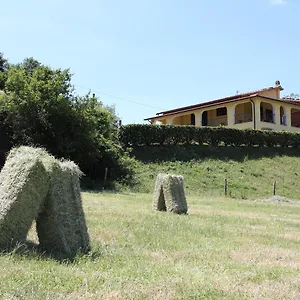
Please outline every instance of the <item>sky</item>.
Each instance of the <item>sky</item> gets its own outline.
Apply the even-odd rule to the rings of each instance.
[[[83,95],[90,91],[96,94],[105,105],[115,106],[116,112],[124,124],[137,123],[145,123],[144,118],[151,117],[161,111],[208,101],[240,93],[273,86],[276,80],[280,80],[284,88],[283,95],[300,92],[299,72],[300,68],[300,0],[294,0],[105,0],[43,0],[13,0],[1,2],[0,15],[0,50],[11,63],[17,63],[28,57],[33,57],[41,62],[54,68],[70,69],[73,75],[72,81],[78,94]]]

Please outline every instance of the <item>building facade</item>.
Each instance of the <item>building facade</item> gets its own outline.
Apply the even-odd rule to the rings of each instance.
[[[251,92],[232,96],[211,101],[174,109],[157,113],[156,116],[145,119],[153,124],[193,125],[198,127],[205,126],[223,126],[231,128],[243,129],[282,130],[293,132],[300,132],[300,99],[281,98],[280,94],[283,89],[277,80],[275,86]]]

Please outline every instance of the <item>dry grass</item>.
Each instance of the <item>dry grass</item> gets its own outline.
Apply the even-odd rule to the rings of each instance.
[[[184,189],[184,181],[182,176],[166,174],[159,173],[157,176],[155,186],[153,201],[153,209],[159,211],[166,211],[171,212],[177,214],[186,214],[188,209]]]
[[[80,189],[79,177],[81,173],[77,165],[71,162],[60,162],[53,166],[51,173],[51,181],[49,193],[45,202],[45,206],[43,212],[39,216],[37,220],[37,231],[41,248],[49,252],[60,252],[65,253],[69,256],[74,256],[79,251],[85,251],[89,250],[89,239],[82,204]]]
[[[166,175],[167,174],[159,173],[156,178],[155,187],[154,191],[153,200],[152,204],[153,210],[162,211],[166,211],[166,206],[165,199],[163,191],[163,180]]]
[[[42,163],[39,158],[41,154],[42,150],[29,147],[20,147],[12,150],[8,156],[5,164],[0,174],[0,244],[2,248],[7,248],[19,242],[25,242],[28,231],[33,221],[38,215],[40,209],[43,204],[49,188],[50,179]]]
[[[30,147],[20,147],[12,149],[7,159],[5,165],[0,174],[0,245],[3,249],[7,249],[12,245],[25,242],[28,231],[33,221],[37,218],[37,231],[41,248],[49,252],[59,252],[64,253],[69,256],[74,256],[80,251],[85,251],[89,250],[89,239],[82,204],[79,178],[82,174],[77,165],[69,161],[60,162],[50,155],[43,149]]]

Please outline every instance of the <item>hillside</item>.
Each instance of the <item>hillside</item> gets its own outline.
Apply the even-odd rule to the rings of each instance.
[[[136,192],[152,193],[156,175],[160,172],[179,174],[183,175],[185,179],[186,194],[207,195],[212,195],[216,196],[224,194],[224,183],[225,177],[228,181],[228,197],[247,199],[265,198],[273,195],[273,185],[276,180],[276,194],[294,199],[300,199],[300,154],[298,149],[288,148],[262,148],[230,147],[220,147],[216,148],[195,146],[179,146],[175,147],[147,147],[135,148],[131,153],[138,161],[135,168],[135,179],[131,189]]]

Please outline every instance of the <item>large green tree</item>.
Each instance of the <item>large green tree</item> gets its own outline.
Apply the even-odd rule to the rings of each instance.
[[[122,176],[128,171],[125,166],[126,160],[117,139],[117,125],[118,119],[111,109],[107,109],[94,95],[79,96],[75,94],[71,81],[72,76],[69,70],[53,69],[40,63],[31,57],[19,64],[10,66],[6,72],[6,78],[4,88],[5,95],[0,98],[0,113],[5,130],[9,137],[9,148],[15,145],[32,145],[43,146],[55,156],[67,158],[75,161],[90,178],[103,178],[105,168],[112,170],[111,174]]]

